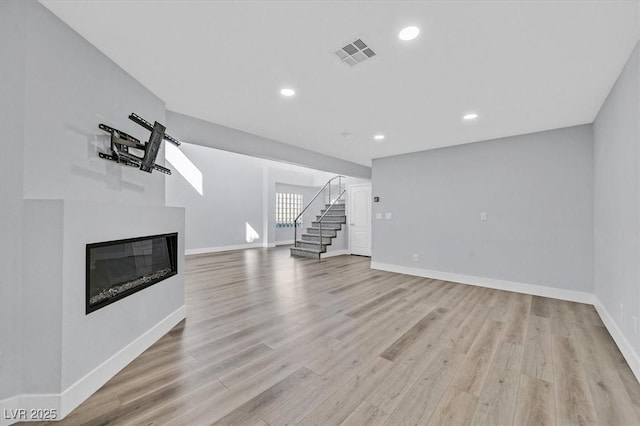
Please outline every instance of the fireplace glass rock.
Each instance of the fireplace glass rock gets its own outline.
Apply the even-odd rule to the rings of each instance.
[[[87,245],[86,273],[87,277],[86,302],[87,314],[176,274],[177,274],[177,233],[90,244]]]

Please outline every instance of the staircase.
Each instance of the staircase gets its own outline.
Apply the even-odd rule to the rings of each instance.
[[[292,256],[315,258],[320,258],[321,253],[325,253],[327,246],[331,245],[333,240],[346,222],[345,205],[343,201],[332,205],[325,205],[325,209],[321,210],[320,215],[316,216],[316,221],[312,222],[312,226],[306,229],[306,233],[302,233],[299,240],[296,242],[295,247],[290,248]],[[320,222],[323,226],[320,230]]]
[[[291,248],[291,256],[314,258],[319,259],[322,253],[326,252],[328,247],[337,236],[338,232],[342,229],[342,225],[346,223],[346,217],[344,199],[345,190],[343,186],[343,182],[344,176],[336,176],[330,179],[304,208],[296,218],[294,225],[294,247]],[[323,204],[320,213],[306,230],[306,232],[298,236],[298,229],[299,221],[304,213],[321,194],[328,200],[329,204]],[[332,199],[332,193],[338,196]],[[337,188],[334,187],[337,180]]]

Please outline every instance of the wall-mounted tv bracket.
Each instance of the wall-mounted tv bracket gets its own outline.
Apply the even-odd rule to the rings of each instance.
[[[98,157],[131,166],[150,173],[154,169],[166,174],[171,174],[171,170],[155,163],[155,162],[162,140],[166,140],[178,146],[182,143],[164,132],[166,128],[161,124],[156,121],[153,125],[136,114],[132,112],[129,116],[130,119],[151,132],[149,141],[145,143],[126,133],[103,124],[99,124],[100,129],[111,134],[110,154],[100,153]],[[142,157],[135,155],[128,150],[132,148],[145,152]]]

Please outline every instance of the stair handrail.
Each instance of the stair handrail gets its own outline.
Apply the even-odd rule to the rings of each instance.
[[[342,186],[342,180],[346,176],[337,175],[327,181],[325,184],[316,194],[311,200],[297,216],[294,220],[294,247],[298,246],[297,234],[298,222],[299,219],[321,193],[324,191],[327,186],[329,186],[329,201],[331,204],[331,193],[330,195],[331,187],[331,182],[338,178],[339,184],[339,192]],[[342,192],[336,201],[340,198],[345,191],[346,190],[342,190]],[[322,237],[320,234],[320,243],[322,243]],[[321,216],[324,217],[324,215]]]

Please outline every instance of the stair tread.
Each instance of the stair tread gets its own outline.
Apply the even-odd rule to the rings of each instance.
[[[299,240],[307,243],[311,242],[312,243],[319,242],[319,237],[318,235],[310,234],[306,234],[308,235],[303,235],[301,236],[302,240]],[[332,243],[332,239],[336,237],[329,237],[325,235],[322,241],[324,246],[325,245],[329,245]]]

